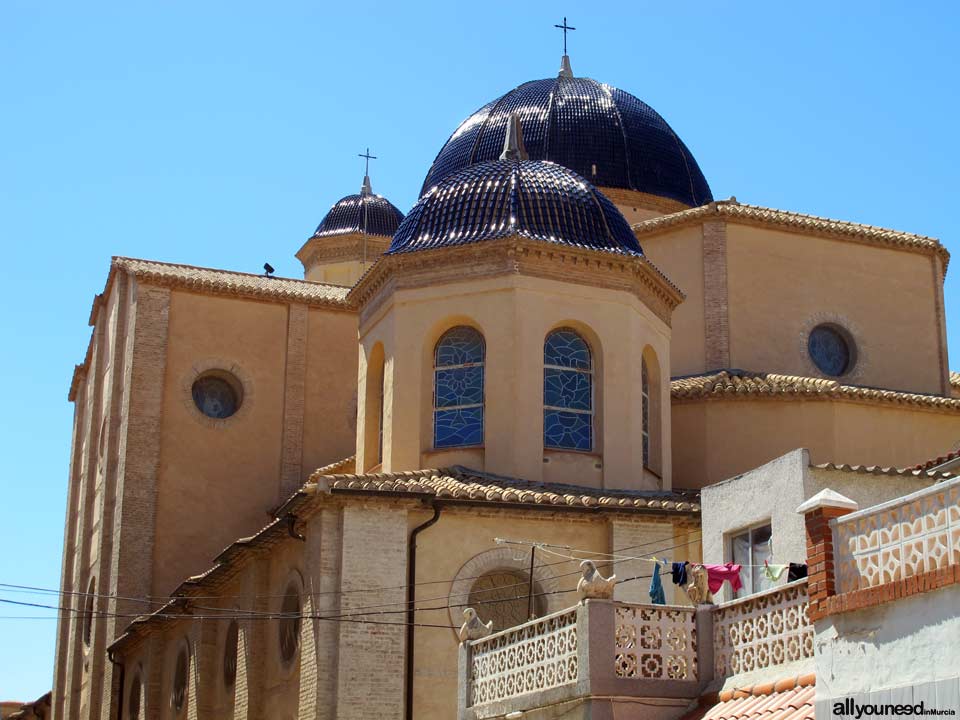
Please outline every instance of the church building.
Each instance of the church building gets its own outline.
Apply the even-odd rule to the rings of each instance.
[[[302,718],[401,720],[514,717],[503,710],[466,709],[460,629],[467,607],[494,633],[577,607],[581,560],[594,558],[604,576],[617,575],[613,603],[649,603],[650,555],[693,563],[734,561],[728,535],[758,528],[747,512],[768,487],[804,487],[796,504],[829,486],[861,502],[883,502],[943,479],[925,470],[890,488],[858,467],[909,468],[956,448],[960,435],[960,375],[949,372],[943,292],[949,254],[936,238],[715,198],[692,152],[657,111],[626,91],[575,74],[565,54],[558,75],[525,83],[483,105],[453,131],[426,172],[419,199],[406,214],[374,191],[368,172],[359,191],[336,202],[295,255],[304,266],[303,280],[114,256],[90,313],[91,339],[68,390],[75,409],[62,575],[64,614],[59,623],[51,709],[56,719]],[[670,683],[635,686],[660,720],[677,720],[698,702]],[[665,604],[694,614],[693,601],[677,586],[665,581]],[[787,471],[755,470],[799,448],[807,450]],[[671,683],[694,671],[691,654],[669,668]],[[601,604],[588,602],[582,610],[597,633]],[[616,711],[619,718],[655,717],[634,704]],[[788,542],[804,553],[802,513]],[[707,522],[707,496],[728,504]],[[742,476],[741,484],[701,493],[702,488]]]

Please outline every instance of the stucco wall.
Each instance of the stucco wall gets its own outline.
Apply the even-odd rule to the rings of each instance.
[[[830,616],[816,623],[816,664],[818,710],[821,702],[885,689],[957,678],[960,674],[960,620],[956,610],[960,603],[960,586],[952,585],[934,591],[908,597],[874,607]],[[940,709],[957,709],[956,705],[943,705]]]
[[[750,400],[731,398],[673,402],[673,436],[681,440],[674,444],[674,485],[678,487],[698,487],[723,480],[757,467],[799,446],[808,448],[814,465],[827,462],[900,467],[909,467],[942,454],[960,438],[960,413],[953,411],[931,411],[905,405],[880,405],[831,400],[810,400],[799,398]]]
[[[672,318],[671,349],[671,370],[673,377],[704,372],[707,368],[705,357],[704,280],[702,226],[680,228],[654,236],[641,238],[641,244],[646,255],[659,268],[685,293],[686,298],[674,312]]]
[[[851,332],[857,347],[858,362],[844,380],[853,384],[931,393],[944,392],[940,367],[941,329],[937,306],[938,291],[931,258],[927,254],[727,223],[727,252],[731,367],[809,376],[821,376],[807,355],[806,343],[809,332],[819,322],[836,322]]]
[[[773,563],[805,562],[807,553],[804,517],[794,511],[800,504],[824,489],[829,488],[855,501],[863,508],[900,497],[932,485],[935,479],[923,476],[877,475],[810,467],[810,452],[804,449],[796,449],[762,466],[730,479],[704,487],[701,494],[702,508],[703,557],[705,563],[723,563],[731,560],[730,538],[744,529],[769,523],[772,527]],[[718,602],[733,599],[729,587],[725,585],[720,595],[715,598]],[[787,576],[783,575],[778,584],[785,584]]]
[[[529,479],[624,488],[644,488],[641,430],[641,357],[646,347],[655,353],[661,367],[660,397],[668,397],[670,330],[639,298],[630,293],[523,276],[511,275],[397,291],[361,326],[362,359],[379,343],[383,344],[386,361],[385,398],[384,471],[399,471],[423,467],[428,452],[432,466],[452,461],[432,452],[432,366],[434,345],[444,331],[461,323],[478,328],[486,338],[484,467],[487,471]],[[594,453],[543,453],[543,342],[550,329],[566,326],[576,328],[591,346],[594,360]],[[670,487],[670,436],[664,432],[661,443],[663,486]],[[364,468],[372,467],[364,441],[371,434],[358,431],[358,451]],[[669,427],[670,404],[663,401],[658,419],[661,427]],[[361,397],[365,392],[365,361],[361,359]],[[358,422],[376,422],[373,417]]]

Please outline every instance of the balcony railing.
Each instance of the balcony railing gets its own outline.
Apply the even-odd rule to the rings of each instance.
[[[834,522],[833,531],[837,594],[878,586],[960,563],[960,478],[937,484],[907,496],[838,518]]]
[[[813,657],[813,628],[807,617],[807,588],[805,579],[720,605],[715,608],[713,620],[714,676],[720,678]]]
[[[588,602],[461,646],[460,718],[487,718],[591,695],[626,696],[696,697],[699,690],[697,637],[705,621],[705,615],[689,607],[638,605],[607,601]]]

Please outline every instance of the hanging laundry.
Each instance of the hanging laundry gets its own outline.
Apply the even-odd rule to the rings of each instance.
[[[672,580],[673,584],[680,585],[685,585],[687,582],[687,567],[688,563],[686,561],[682,562],[673,562],[671,568]]]
[[[778,581],[788,567],[788,564],[773,564],[765,563],[764,573],[768,580],[772,582]]]
[[[715,593],[720,590],[724,581],[728,581],[735,592],[742,587],[742,581],[740,575],[741,569],[741,565],[736,565],[732,563],[727,563],[723,565],[712,564],[703,566],[706,571],[708,580],[708,586],[711,593]]]
[[[804,578],[808,577],[808,569],[806,564],[789,563],[788,582],[792,582]]]
[[[691,602],[694,606],[707,603],[712,603],[713,599],[708,588],[708,576],[702,565],[690,565],[687,570],[688,577],[690,581],[684,589]]]
[[[665,605],[665,595],[660,576],[660,563],[655,561],[649,593],[652,603],[656,605]]]

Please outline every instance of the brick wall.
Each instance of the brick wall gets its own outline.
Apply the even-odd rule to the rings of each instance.
[[[707,370],[730,367],[730,344],[728,300],[726,223],[721,221],[704,222],[703,229],[704,312],[705,332],[705,365]]]

